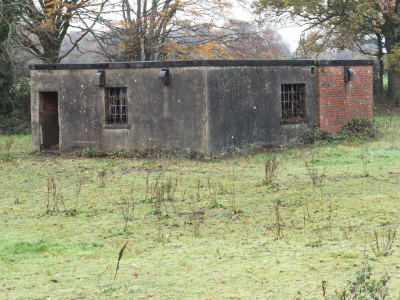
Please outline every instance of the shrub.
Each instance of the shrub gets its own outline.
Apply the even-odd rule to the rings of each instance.
[[[319,141],[332,142],[341,138],[336,134],[330,131],[326,130],[320,130],[319,126],[317,125],[312,129],[308,128],[302,131],[299,136],[299,143],[305,145],[313,144],[314,143]]]
[[[373,279],[372,276],[373,267],[365,263],[361,268],[355,272],[355,280],[348,280],[346,283],[346,287],[345,291],[341,292],[336,295],[332,295],[331,299],[343,299],[356,300],[360,299],[367,300],[383,300],[389,298],[389,292],[387,284],[390,278],[386,272],[378,279]]]
[[[313,129],[307,128],[300,133],[299,138],[299,143],[305,145],[313,144],[313,143],[321,141],[330,143],[336,141],[340,141],[357,139],[361,140],[372,139],[382,134],[376,122],[372,120],[355,117],[353,119],[346,123],[342,130],[337,133],[327,130],[320,130],[317,124]]]
[[[374,138],[380,135],[381,133],[378,126],[374,120],[366,119],[355,117],[353,119],[346,123],[342,130],[338,133],[345,138],[343,139],[351,138],[366,139],[370,138]]]
[[[96,157],[105,157],[106,155],[106,153],[105,152],[101,152],[98,148],[92,148],[89,147],[85,148],[81,148],[76,150],[69,154],[71,154],[75,156],[82,156],[91,158]]]
[[[14,134],[12,135],[19,134],[26,134],[30,133],[31,129],[30,124],[30,120],[28,120],[26,115],[21,115],[21,113],[17,110],[10,113],[12,114],[6,115],[0,115],[0,134]]]

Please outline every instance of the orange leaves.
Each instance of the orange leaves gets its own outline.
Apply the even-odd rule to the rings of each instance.
[[[396,19],[397,16],[396,11],[396,1],[394,0],[375,0],[375,3],[377,3],[381,9],[382,13],[383,13],[390,16],[394,19]]]
[[[233,59],[224,42],[226,34],[220,36],[214,20],[219,20],[218,24],[220,28],[222,16],[227,17],[229,9],[233,7],[231,0],[206,0],[202,1],[180,0],[165,2],[155,0],[156,6],[153,10],[144,10],[143,2],[139,2],[135,12],[126,10],[122,17],[124,22],[113,22],[107,26],[120,37],[118,42],[113,44],[123,60],[186,60],[209,59]],[[131,4],[126,4],[129,8]]]
[[[104,4],[108,1],[104,0],[99,1],[95,0],[77,0],[73,1],[67,0],[44,0],[42,1],[26,1],[27,5],[21,6],[21,17],[19,21],[22,27],[15,41],[18,47],[28,52],[36,58],[44,62],[51,63],[59,63],[61,59],[67,56],[77,45],[80,38],[88,33],[89,28],[98,22],[99,14],[104,11]],[[61,47],[66,36],[70,31],[70,26],[81,29],[78,33],[74,34],[74,38],[70,42],[71,45],[65,46],[61,52]]]
[[[233,59],[228,54],[225,48],[221,45],[217,43],[212,41],[199,44],[179,44],[171,40],[165,47],[166,51],[169,53],[175,53],[177,60],[186,60],[209,59]],[[175,59],[172,55],[170,59]]]
[[[261,54],[268,58],[271,57],[271,53],[267,52],[261,52]]]
[[[52,32],[56,30],[56,26],[54,22],[55,21],[49,18],[46,18],[41,25],[38,26],[37,29],[45,31],[49,31]]]

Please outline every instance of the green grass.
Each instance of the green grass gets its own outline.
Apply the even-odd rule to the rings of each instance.
[[[43,240],[39,240],[37,241],[32,243],[22,242],[15,242],[11,244],[7,244],[3,247],[2,248],[2,254],[9,255],[21,254],[30,253],[36,253],[41,252],[48,248],[50,245],[49,243]]]
[[[145,160],[141,159],[89,159],[66,156],[52,157],[30,154],[30,136],[17,136],[11,154],[13,159],[0,161],[0,299],[66,299],[84,297],[88,299],[273,299],[323,299],[321,281],[327,281],[327,295],[342,290],[346,280],[354,279],[354,273],[366,261],[373,265],[377,278],[386,270],[391,277],[389,285],[391,295],[395,300],[400,292],[400,244],[396,238],[389,255],[376,255],[373,251],[374,229],[380,234],[398,226],[400,211],[400,146],[399,139],[400,117],[378,117],[377,121],[382,124],[383,136],[377,140],[317,146],[314,161],[320,175],[325,167],[322,187],[314,188],[304,162],[312,150],[296,148],[277,153],[283,162],[274,187],[263,186],[266,154],[233,157],[216,162],[204,162],[175,158]],[[162,186],[165,198],[169,187],[171,200],[161,204],[162,216],[159,222],[145,185],[149,174],[148,187]],[[135,203],[134,215],[125,233],[122,206],[132,196]],[[47,183],[49,175],[54,176],[59,200],[55,211],[52,196],[47,210]],[[279,199],[283,238],[277,238],[276,221],[274,205]],[[119,251],[127,241],[127,247],[120,262],[118,273],[114,280]],[[80,197],[76,198],[76,178],[85,178]],[[98,173],[107,168],[104,188],[100,186]],[[193,218],[192,207],[201,212],[204,205],[204,213]],[[4,143],[8,137],[0,137],[0,143]],[[363,158],[367,146],[367,163]],[[239,213],[232,213],[232,204]]]

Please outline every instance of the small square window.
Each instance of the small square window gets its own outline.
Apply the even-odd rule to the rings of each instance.
[[[107,101],[108,109],[107,124],[124,124],[128,123],[128,114],[127,109],[128,111],[127,100],[127,88],[109,88],[108,91],[108,97]]]
[[[306,111],[305,84],[282,84],[281,87],[281,97],[282,115],[282,119],[302,119],[307,118]]]

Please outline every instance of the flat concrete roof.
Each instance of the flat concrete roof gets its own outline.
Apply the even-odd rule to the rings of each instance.
[[[240,67],[251,66],[350,66],[371,65],[375,64],[373,60],[192,60],[190,61],[150,61],[118,62],[100,63],[78,64],[37,64],[28,66],[32,70],[65,70],[88,69],[121,69],[154,68],[192,67],[232,67],[236,66]]]

